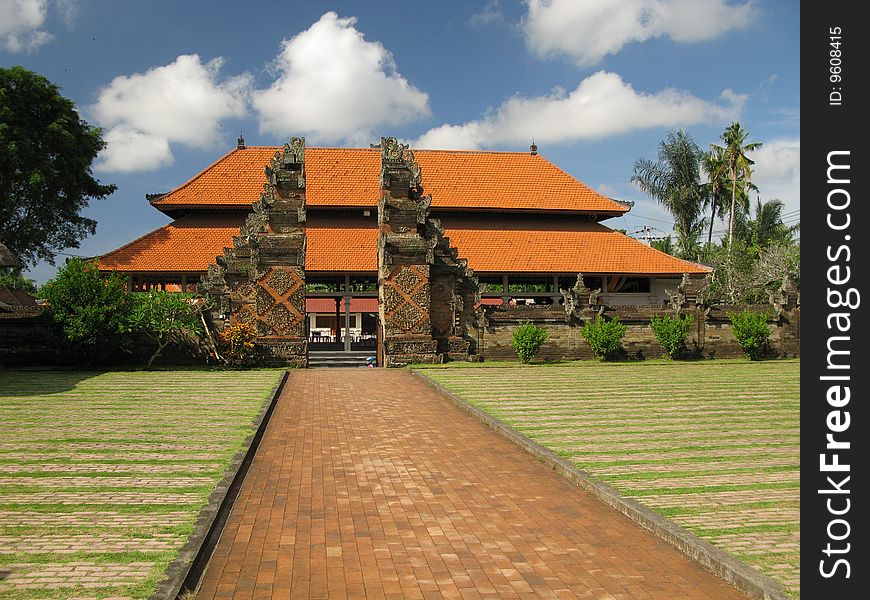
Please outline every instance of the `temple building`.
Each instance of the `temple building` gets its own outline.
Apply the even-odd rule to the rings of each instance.
[[[530,152],[415,150],[408,165],[428,203],[417,218],[420,228],[430,216],[443,227],[444,248],[451,248],[456,260],[464,259],[479,284],[480,304],[549,304],[563,302],[560,290],[573,287],[580,273],[587,288],[600,291],[598,301],[610,305],[664,305],[684,274],[699,278],[709,273],[707,267],[670,256],[601,223],[627,213],[632,206],[597,193],[541,156],[533,145]],[[383,148],[305,148],[302,140],[298,158],[285,159],[288,168],[304,172],[289,193],[299,195],[298,215],[288,227],[274,231],[301,231],[300,246],[294,250],[304,285],[305,334],[310,345],[341,343],[344,348],[365,348],[375,342],[378,319],[383,317],[383,294],[379,297],[379,279],[384,280],[383,252],[384,216],[385,173]],[[101,270],[127,273],[131,290],[159,288],[192,291],[226,248],[239,247],[240,231],[268,184],[263,170],[272,160],[278,169],[281,147],[246,146],[241,138],[237,147],[185,183],[167,193],[147,196],[151,205],[174,220],[168,224],[98,258]],[[280,211],[272,208],[272,219],[289,211],[290,203]],[[266,169],[278,191],[282,180]],[[411,181],[411,199],[420,197]],[[394,226],[394,237],[405,230]]]

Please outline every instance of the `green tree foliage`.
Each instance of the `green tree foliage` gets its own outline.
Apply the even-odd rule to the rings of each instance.
[[[767,324],[767,316],[763,313],[755,313],[747,310],[737,313],[729,313],[733,333],[738,342],[750,360],[760,360],[767,353],[770,334],[770,330]]]
[[[670,255],[676,255],[677,253],[673,240],[672,236],[668,235],[661,239],[657,240],[653,240],[650,242],[651,248],[652,247]]]
[[[525,321],[520,324],[514,332],[512,338],[512,346],[515,352],[523,363],[529,363],[537,354],[550,334],[544,327],[539,327],[528,321]]]
[[[755,211],[755,218],[741,221],[735,235],[743,240],[757,252],[776,244],[788,245],[793,241],[795,232],[799,229],[799,225],[791,226],[785,225],[782,218],[783,202],[777,199],[769,200],[763,203],[759,199],[756,204]]]
[[[691,329],[693,319],[691,315],[678,316],[672,317],[668,315],[661,317],[653,317],[651,320],[651,327],[658,342],[666,351],[671,358],[675,359],[685,355],[687,351],[686,339]]]
[[[172,341],[184,341],[186,336],[200,336],[203,332],[200,315],[200,304],[191,295],[153,290],[146,293],[133,294],[133,307],[126,326],[128,331],[144,334],[157,343],[157,348],[148,360],[146,365],[151,366],[155,360]]]
[[[620,357],[624,352],[622,341],[628,327],[619,321],[618,316],[610,320],[600,318],[593,321],[587,321],[581,329],[581,334],[589,344],[595,356],[603,360],[612,360]]]
[[[132,308],[132,303],[126,288],[127,284],[126,278],[114,273],[102,277],[95,264],[78,258],[71,258],[58,271],[56,277],[45,284],[40,291],[40,296],[48,302],[47,311],[52,321],[57,327],[63,340],[78,357],[84,361],[110,355],[119,348]]]
[[[689,134],[682,130],[675,132],[669,132],[666,139],[660,142],[657,160],[639,159],[634,166],[634,174],[630,179],[639,189],[660,203],[675,219],[674,228],[677,238],[677,247],[678,255],[684,258],[697,259],[698,243],[704,224],[701,216],[704,205],[704,192],[700,176],[703,153]]]
[[[0,68],[0,233],[1,241],[26,264],[33,264],[43,259],[53,262],[55,252],[67,248],[76,248],[81,240],[95,232],[96,222],[80,214],[92,199],[103,199],[116,190],[115,185],[101,185],[92,175],[91,164],[104,145],[100,131],[81,119],[72,101],[63,97],[56,86],[40,75],[17,66],[10,68]]]
[[[740,206],[737,201],[739,189],[741,198],[748,198],[748,194],[753,162],[746,154],[761,147],[763,143],[746,143],[749,132],[743,129],[739,122],[733,122],[721,135],[723,146],[712,145],[712,151],[721,154],[721,159],[725,162],[728,181],[731,191],[731,199],[729,212],[728,240],[729,244],[733,243],[736,214]]]
[[[9,288],[18,290],[32,294],[37,292],[37,287],[34,281],[23,276],[19,269],[0,268],[0,289],[5,288]]]

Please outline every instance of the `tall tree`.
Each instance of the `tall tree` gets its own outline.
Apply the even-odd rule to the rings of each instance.
[[[733,241],[734,233],[735,212],[737,208],[738,188],[746,198],[750,182],[753,162],[746,154],[761,147],[763,143],[745,143],[750,133],[743,129],[739,122],[734,122],[722,133],[723,146],[712,145],[717,152],[721,152],[726,163],[729,182],[731,189],[731,205],[729,213],[729,229],[728,240],[730,245]]]
[[[777,199],[769,200],[763,203],[758,199],[756,205],[754,218],[746,222],[744,227],[745,231],[743,237],[745,241],[759,251],[767,248],[773,244],[789,245],[793,242],[794,236],[799,227],[798,225],[790,226],[783,223],[782,212],[784,205],[782,201]]]
[[[726,185],[726,176],[727,166],[720,148],[712,145],[710,150],[702,155],[702,167],[709,180],[704,186],[704,194],[705,202],[710,208],[710,216],[708,224],[708,236],[707,245],[711,244],[712,238],[713,225],[717,215],[721,217],[723,213],[723,204],[721,196]]]
[[[100,129],[92,127],[80,117],[73,102],[60,95],[58,87],[40,75],[16,65],[10,69],[0,68],[0,239],[26,264],[33,264],[43,259],[53,262],[55,253],[65,248],[77,248],[81,240],[95,232],[97,222],[79,214],[91,201],[107,197],[117,188],[113,185],[101,185],[92,175],[91,164],[104,145]]]
[[[697,240],[701,230],[700,219],[704,204],[703,190],[700,179],[702,152],[690,135],[682,130],[675,132],[668,132],[666,139],[659,143],[657,160],[639,159],[634,166],[634,174],[631,178],[631,182],[637,185],[639,189],[659,202],[675,218],[675,229],[680,255],[685,258],[696,258]]]

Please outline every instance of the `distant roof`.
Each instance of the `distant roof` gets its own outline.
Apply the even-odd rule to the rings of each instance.
[[[708,273],[709,269],[698,264],[673,257],[630,237],[588,220],[551,217],[525,221],[503,217],[490,219],[454,218],[445,223],[445,233],[471,268],[478,272],[549,273],[619,273],[645,275],[678,275],[685,272],[696,274]],[[127,272],[203,272],[232,242],[232,236],[238,235],[242,217],[227,215],[192,215],[181,218],[99,258],[101,270],[115,270]],[[358,222],[324,215],[310,214],[306,226],[307,245],[305,269],[309,271],[373,272],[377,270],[377,229],[374,224],[367,227]]]
[[[22,263],[18,259],[3,243],[0,243],[0,267],[16,267],[14,268],[22,267]]]
[[[414,154],[422,170],[424,193],[432,195],[432,209],[556,212],[581,212],[605,216],[619,215],[628,211],[630,206],[600,194],[560,169],[540,155],[523,152],[416,150]],[[194,208],[247,208],[259,198],[265,182],[264,167],[280,147],[254,146],[234,149],[187,182],[168,193],[149,198],[153,206],[165,212]],[[324,148],[310,147],[305,149],[306,203],[312,207],[376,207],[382,192],[379,185],[380,150],[364,148]]]
[[[12,309],[22,307],[34,307],[38,305],[35,298],[26,292],[12,288],[0,287],[0,309]]]

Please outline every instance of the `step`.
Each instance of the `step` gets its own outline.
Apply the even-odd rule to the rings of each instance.
[[[334,367],[367,367],[366,358],[375,354],[363,351],[345,352],[338,352],[330,351],[328,352],[309,352],[308,363],[309,368]]]

